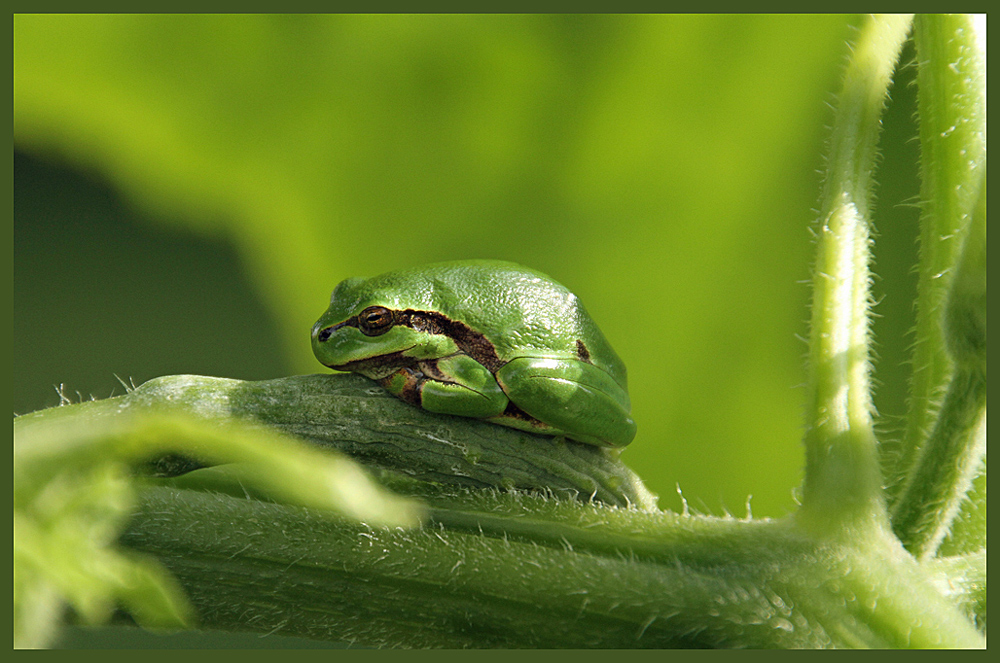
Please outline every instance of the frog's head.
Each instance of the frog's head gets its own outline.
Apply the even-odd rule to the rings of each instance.
[[[397,290],[386,290],[366,279],[352,278],[339,283],[332,295],[329,308],[312,328],[312,346],[317,359],[323,364],[333,369],[357,372],[375,379],[387,376],[400,367],[412,365],[418,360],[440,355],[441,345],[448,342],[447,338],[433,333],[415,314],[410,301]]]

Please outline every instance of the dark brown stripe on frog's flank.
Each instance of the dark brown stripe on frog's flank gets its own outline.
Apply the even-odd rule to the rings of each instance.
[[[452,320],[440,313],[410,309],[398,310],[387,309],[393,314],[393,325],[403,325],[421,333],[444,335],[452,339],[461,351],[470,356],[493,374],[504,364],[500,360],[492,343],[482,334],[473,330],[463,322]],[[331,333],[343,327],[352,327],[359,328],[359,314],[325,329],[320,333],[320,342],[325,341]],[[377,365],[406,365],[400,361],[399,352],[384,356],[386,360]],[[354,367],[361,365],[368,367],[375,365],[372,360],[363,360],[342,366],[334,367],[340,370],[350,370]]]
[[[484,335],[475,331],[463,322],[452,320],[442,314],[436,312],[407,309],[400,311],[393,311],[395,324],[403,325],[420,332],[444,335],[454,340],[460,350],[474,359],[493,374],[504,364],[500,360],[492,343],[486,339]]]
[[[576,340],[577,354],[580,360],[587,363],[591,363],[590,358],[590,354],[585,344],[581,339]]]

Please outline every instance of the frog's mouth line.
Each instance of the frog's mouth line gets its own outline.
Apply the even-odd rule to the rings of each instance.
[[[375,371],[383,372],[416,365],[419,360],[404,354],[417,346],[416,344],[396,352],[337,365],[325,364],[330,368],[337,370],[364,373]]]

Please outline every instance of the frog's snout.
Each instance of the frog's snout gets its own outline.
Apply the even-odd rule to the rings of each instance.
[[[333,333],[334,325],[322,327],[319,323],[313,327],[312,334],[313,340],[316,342],[323,343],[327,341]]]

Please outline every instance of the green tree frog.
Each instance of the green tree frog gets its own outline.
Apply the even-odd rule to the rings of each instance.
[[[341,282],[334,290],[328,308],[311,330],[314,355],[327,367],[367,375],[400,399],[430,411],[476,418],[532,432],[565,437],[595,445],[620,448],[630,443],[636,433],[626,385],[626,368],[576,296],[545,274],[506,261],[470,260],[434,264]]]

